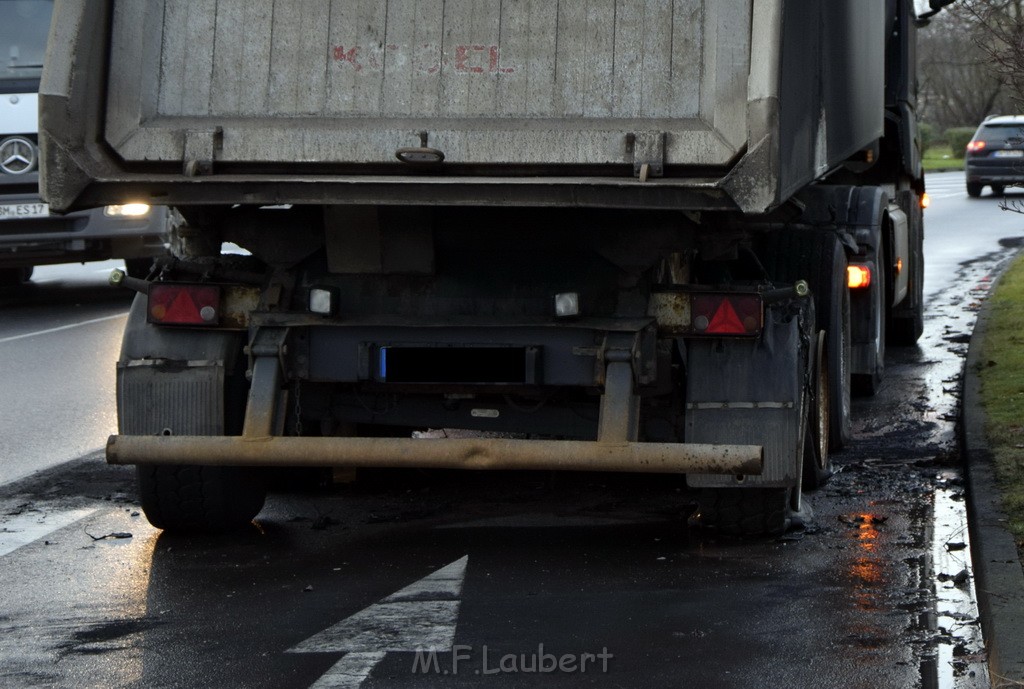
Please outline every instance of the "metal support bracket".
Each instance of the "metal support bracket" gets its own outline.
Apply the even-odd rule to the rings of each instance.
[[[260,328],[256,333],[251,344],[245,349],[250,358],[250,367],[251,381],[243,428],[243,438],[263,438],[272,436],[277,425],[276,417],[280,399],[280,390],[284,368],[284,357],[287,352],[286,341],[288,334],[288,328]]]
[[[633,140],[633,158],[634,174],[644,182],[649,177],[660,177],[664,175],[666,134],[660,130],[650,132],[637,132],[631,135]]]
[[[639,423],[639,398],[634,391],[634,378],[631,362],[611,360],[607,366],[605,378],[605,391],[601,398],[598,431],[598,443],[621,443],[634,442],[638,439]]]
[[[213,173],[213,165],[217,152],[222,149],[223,132],[222,127],[218,126],[211,129],[189,130],[184,131],[183,158],[183,173],[187,176],[209,175]]]

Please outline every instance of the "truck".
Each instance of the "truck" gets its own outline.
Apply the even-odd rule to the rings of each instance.
[[[269,467],[551,470],[684,474],[708,529],[751,536],[782,533],[803,510],[802,495],[829,479],[832,454],[851,441],[850,395],[875,392],[883,382],[886,346],[914,344],[923,330],[923,180],[916,120],[915,34],[926,19],[909,0],[560,0],[310,0],[285,4],[264,0],[57,0],[40,94],[43,195],[61,212],[140,199],[173,207],[172,252],[145,281],[115,273],[113,282],[136,290],[117,368],[119,433],[108,440],[107,461],[137,467],[140,501],[151,524],[172,531],[217,531],[247,524],[263,508]],[[224,241],[244,247],[249,256],[221,254]]]
[[[39,195],[38,144],[38,92],[52,10],[52,0],[5,0],[0,3],[0,287],[16,286],[30,279],[36,265],[113,259],[124,259],[128,273],[141,278],[148,273],[153,258],[167,253],[167,210],[134,200],[60,215],[53,213]]]

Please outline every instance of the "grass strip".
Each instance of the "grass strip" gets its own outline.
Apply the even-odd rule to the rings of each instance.
[[[925,171],[948,170],[963,170],[965,161],[961,158],[957,158],[952,155],[952,149],[946,145],[939,145],[930,147],[926,150],[922,159],[922,163]]]
[[[1003,503],[1009,519],[1009,525],[1020,549],[1024,547],[1024,254],[1017,257],[1000,281],[990,298],[990,313],[985,339],[982,345],[981,398],[986,414],[986,434],[995,459],[997,480],[1003,495]]]

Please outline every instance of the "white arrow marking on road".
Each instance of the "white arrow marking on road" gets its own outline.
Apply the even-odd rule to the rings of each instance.
[[[468,561],[467,555],[402,589],[289,649],[289,653],[329,653],[346,652],[345,656],[314,684],[311,689],[357,689],[389,651],[400,652],[430,651],[443,652],[452,650],[457,623],[461,593]]]

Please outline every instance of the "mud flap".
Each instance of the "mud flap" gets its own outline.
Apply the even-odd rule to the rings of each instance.
[[[117,399],[120,433],[128,435],[224,435],[224,366],[222,361],[169,361],[160,359],[123,361],[117,365]]]
[[[806,347],[797,317],[785,314],[778,309],[768,309],[765,330],[758,341],[734,339],[694,340],[688,343],[687,374],[687,401],[685,413],[686,441],[698,443],[735,443],[761,445],[764,449],[764,470],[760,476],[688,475],[687,482],[692,487],[791,487],[800,485],[803,451],[803,395],[806,366]]]

